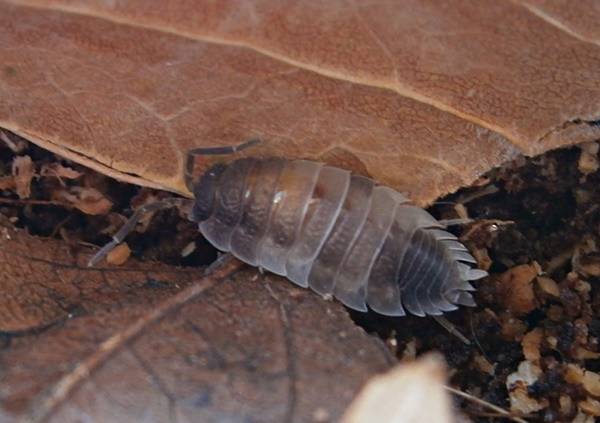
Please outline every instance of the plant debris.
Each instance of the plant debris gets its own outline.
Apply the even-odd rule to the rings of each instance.
[[[384,339],[400,360],[436,350],[442,353],[448,362],[451,385],[531,421],[591,422],[600,415],[600,317],[600,177],[597,142],[554,151],[533,158],[521,158],[485,175],[477,185],[449,196],[429,209],[439,219],[471,218],[473,222],[451,228],[472,251],[482,267],[492,275],[475,283],[478,308],[463,308],[446,316],[473,342],[465,346],[431,320],[413,317],[394,318],[351,312],[356,322]],[[71,243],[103,245],[133,212],[135,207],[171,194],[133,187],[113,181],[29,144],[17,151],[7,143],[0,143],[0,212],[31,233],[43,237],[61,237]],[[175,209],[158,211],[143,221],[127,239],[133,256],[180,265],[205,265],[216,258],[217,252],[204,241],[193,225]],[[474,422],[499,421],[485,410],[460,399],[460,405]],[[28,172],[18,171],[21,185],[30,185],[30,194],[5,181],[15,177],[13,162],[26,161],[28,156],[33,165]],[[23,140],[9,134],[12,145],[22,145]],[[128,252],[116,261],[127,260]]]

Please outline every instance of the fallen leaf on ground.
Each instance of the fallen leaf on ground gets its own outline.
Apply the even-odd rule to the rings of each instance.
[[[31,193],[31,182],[35,174],[35,167],[30,157],[28,156],[18,156],[13,160],[12,169],[12,175],[17,194],[20,199],[28,199]]]
[[[264,142],[245,154],[322,160],[374,178],[409,195],[418,204],[425,204],[476,179],[479,175],[521,154],[536,155],[549,149],[599,139],[600,98],[600,56],[593,25],[579,25],[574,17],[587,17],[594,6],[581,2],[565,8],[525,1],[503,2],[488,0],[441,5],[435,0],[366,2],[329,1],[325,3],[281,1],[223,2],[196,8],[185,1],[92,2],[77,0],[0,1],[0,97],[0,125],[48,149],[120,179],[188,194],[182,179],[186,151],[194,147],[237,144],[256,137]],[[202,171],[216,160],[212,156],[197,164]]]
[[[60,422],[77,420],[162,422],[171,420],[188,421],[238,421],[243,418],[261,422],[313,421],[315,416],[325,416],[332,421],[336,420],[369,377],[390,367],[394,361],[382,343],[355,326],[338,303],[327,302],[310,292],[293,286],[282,278],[265,276],[232,260],[216,268],[211,275],[203,277],[197,269],[179,269],[162,265],[132,263],[126,268],[85,268],[90,253],[74,255],[62,242],[31,238],[19,231],[3,225],[0,258],[11,261],[16,287],[29,287],[15,293],[12,301],[21,305],[20,315],[10,313],[16,306],[3,307],[3,333],[20,329],[0,353],[0,384],[3,388],[0,404],[0,416],[3,422],[29,421]],[[37,303],[38,313],[49,310],[46,316],[28,314],[24,303]],[[68,303],[80,308],[69,312],[60,308]]]

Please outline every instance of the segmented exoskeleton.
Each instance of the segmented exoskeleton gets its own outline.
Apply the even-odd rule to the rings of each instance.
[[[474,306],[470,281],[486,276],[487,272],[469,267],[477,262],[454,235],[442,230],[442,224],[421,208],[411,205],[405,196],[390,188],[376,185],[374,180],[313,161],[278,158],[242,158],[227,164],[217,164],[206,171],[195,185],[190,182],[194,155],[231,153],[258,143],[254,140],[237,147],[194,149],[188,154],[186,180],[195,197],[190,219],[198,222],[200,232],[218,249],[229,252],[242,261],[286,277],[302,287],[309,287],[320,294],[330,294],[352,309],[367,312],[367,306],[378,313],[391,316],[402,316],[408,312],[418,316],[439,316],[445,312],[457,309],[459,305]],[[144,212],[174,205],[174,201],[162,201],[139,208],[125,226],[89,261],[91,266],[124,239]]]
[[[458,305],[475,306],[470,292],[474,289],[468,282],[488,275],[485,271],[471,268],[467,263],[477,262],[455,236],[441,229],[441,224],[423,209],[409,204],[405,196],[385,186],[379,186],[371,179],[313,161],[278,158],[242,158],[227,164],[217,164],[207,171],[194,188],[195,202],[190,219],[198,222],[200,232],[219,250],[230,252],[240,260],[283,276],[303,287],[309,287],[320,294],[330,294],[352,309],[367,312],[367,306],[382,315],[401,316],[406,314],[405,310],[417,316],[436,315],[456,309]]]

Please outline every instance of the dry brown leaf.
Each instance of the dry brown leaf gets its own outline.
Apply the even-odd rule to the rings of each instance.
[[[508,375],[506,380],[507,390],[509,394],[511,412],[526,414],[533,413],[548,407],[549,403],[546,398],[538,398],[530,395],[530,389],[537,381],[542,374],[542,370],[539,366],[528,361],[524,361],[519,364],[517,371]]]
[[[40,172],[40,176],[53,176],[59,178],[72,179],[76,179],[80,177],[82,173],[73,169],[69,167],[64,166],[59,163],[50,163],[42,165]]]
[[[166,280],[175,276],[182,287],[188,284],[197,275],[177,271],[166,266],[153,266],[142,270],[133,263],[126,268],[104,272],[86,268],[86,258],[74,257],[71,248],[65,242],[28,236],[21,230],[17,230],[3,221],[7,220],[0,215],[0,273],[2,277],[2,296],[0,296],[0,332],[7,334],[24,333],[39,330],[80,313],[92,313],[95,309],[108,307],[116,301],[132,301],[144,293],[144,286],[150,280]]]
[[[14,137],[17,139],[12,140],[5,131],[0,130],[0,139],[12,152],[16,154],[20,154],[24,150],[27,148],[28,142],[24,139],[20,137]]]
[[[588,397],[585,401],[582,401],[578,403],[578,405],[582,411],[591,416],[600,417],[600,401],[596,400],[592,398]]]
[[[81,187],[75,186],[67,189],[61,187],[52,191],[52,201],[64,204],[69,204],[86,214],[93,215],[107,214],[113,206],[112,202],[108,199],[99,191],[95,188],[91,187]]]
[[[339,419],[346,406],[371,375],[388,369],[393,360],[382,344],[355,326],[339,304],[327,302],[276,277],[263,277],[256,271],[232,261],[217,268],[211,276],[202,278],[198,269],[183,270],[162,265],[132,263],[126,268],[84,268],[90,254],[73,255],[61,242],[33,238],[6,227],[0,245],[0,259],[11,262],[9,280],[18,287],[28,287],[14,293],[0,318],[3,332],[16,331],[28,332],[12,337],[10,345],[5,345],[0,356],[0,421],[9,423],[17,421],[58,422],[85,420],[98,421],[241,421],[245,419],[264,422],[314,421],[316,416],[326,416],[332,421]],[[22,305],[28,302],[37,303],[39,312],[52,311],[41,318]],[[18,310],[14,303],[21,304],[21,320],[5,310]],[[30,331],[41,324],[48,326],[44,330]]]
[[[18,156],[13,160],[12,167],[12,173],[17,195],[22,199],[28,199],[31,193],[31,182],[35,174],[35,166],[29,156]]]
[[[370,174],[383,183],[405,192],[421,205],[474,180],[478,175],[522,153],[532,156],[554,147],[599,139],[600,95],[598,28],[591,19],[593,4],[573,3],[566,8],[549,2],[523,1],[463,1],[445,5],[433,0],[366,2],[219,1],[199,7],[183,0],[169,1],[94,2],[78,0],[0,1],[0,97],[0,124],[50,150],[124,180],[186,193],[181,176],[185,152],[192,147],[235,144],[259,136],[264,142],[247,154],[322,159],[355,171]]]
[[[495,288],[497,293],[500,297],[507,308],[517,314],[525,314],[530,312],[535,309],[538,304],[533,288],[535,278],[541,273],[539,265],[535,262],[530,264],[525,264],[516,266],[499,275],[495,282]]]
[[[11,176],[4,176],[0,177],[0,190],[15,190],[16,186],[15,183],[14,178],[11,174]]]

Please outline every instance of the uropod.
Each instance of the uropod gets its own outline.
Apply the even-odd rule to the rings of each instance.
[[[348,307],[360,311],[372,310],[382,315],[402,316],[408,313],[419,316],[439,316],[462,305],[474,306],[471,281],[487,276],[487,272],[471,267],[476,261],[466,248],[455,236],[444,230],[442,224],[422,208],[412,205],[404,195],[388,187],[377,185],[374,180],[314,161],[276,157],[263,159],[248,157],[214,165],[204,173],[196,184],[191,183],[194,157],[198,155],[232,153],[256,144],[256,139],[235,147],[195,149],[188,153],[186,181],[195,198],[189,219],[198,222],[199,231],[219,250],[230,253],[242,261],[285,277],[302,287],[308,287],[322,295],[331,295]],[[90,261],[91,266],[124,239],[144,212],[174,205],[169,201],[159,201],[137,210],[125,226]]]

